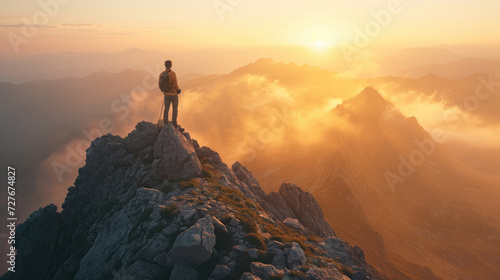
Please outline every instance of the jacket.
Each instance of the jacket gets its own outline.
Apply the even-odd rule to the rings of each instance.
[[[170,71],[168,72],[169,80],[169,85],[170,91],[168,92],[164,92],[164,95],[177,95],[179,88],[176,75],[174,71]],[[160,75],[161,77],[161,74]]]

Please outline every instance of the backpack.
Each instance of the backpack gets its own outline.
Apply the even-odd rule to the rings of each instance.
[[[159,87],[160,89],[163,93],[170,92],[170,88],[169,77],[168,73],[172,70],[168,70],[161,73],[159,80]]]

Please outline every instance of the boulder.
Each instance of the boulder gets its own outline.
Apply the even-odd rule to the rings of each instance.
[[[289,268],[295,269],[296,267],[303,266],[306,262],[306,258],[304,252],[298,243],[294,242],[292,242],[292,246],[288,252],[287,260],[287,264]]]
[[[240,221],[238,219],[234,218],[232,218],[230,222],[230,225],[233,227],[237,227],[240,223]]]
[[[286,257],[282,249],[274,249],[271,251],[275,254],[272,260],[272,264],[277,268],[280,269],[285,269],[286,267]]]
[[[159,234],[153,238],[149,239],[145,246],[137,253],[137,257],[138,256],[147,260],[147,261],[154,262],[157,255],[164,253],[167,249],[170,241],[169,238],[162,234]],[[161,260],[162,264],[166,260]]]
[[[227,277],[231,274],[231,269],[226,265],[217,265],[210,275],[210,278],[217,279],[223,279]]]
[[[310,280],[311,279],[321,279],[342,280],[350,280],[350,278],[345,275],[341,274],[336,268],[332,267],[328,267],[322,268],[312,266],[306,273]]]
[[[266,200],[267,204],[263,204],[265,208],[276,216],[283,220],[287,218],[297,219],[304,227],[310,230],[317,235],[321,237],[326,237],[335,236],[334,232],[324,218],[322,210],[319,204],[313,196],[309,193],[304,191],[295,185],[283,183],[278,192],[272,192],[267,195]]]
[[[255,259],[259,258],[258,257],[258,250],[254,248],[252,248],[248,250],[248,254],[250,258]]]
[[[273,277],[284,274],[283,270],[278,269],[272,265],[260,263],[261,262],[254,262],[250,264],[251,273],[255,275],[263,280],[268,280],[272,278],[270,277]]]
[[[196,210],[194,209],[186,209],[181,212],[181,215],[185,221],[190,221],[188,220],[192,218],[190,217],[193,217],[196,212]]]
[[[241,276],[240,280],[260,280],[262,279],[256,276],[251,273],[247,272],[246,272]]]
[[[220,221],[216,218],[213,218],[213,224],[216,231],[216,232],[219,231],[219,233],[226,234],[228,234],[228,231],[225,225]]]
[[[136,152],[141,151],[150,146],[154,145],[158,137],[158,131],[157,126],[152,123],[143,121],[137,124],[134,130],[130,133],[128,135],[124,140],[124,144],[127,150],[132,152]]]
[[[156,180],[172,179],[177,180],[192,177],[196,177],[201,175],[201,164],[194,148],[192,144],[181,132],[174,128],[172,124],[168,124],[161,129],[158,139],[154,147],[154,155],[155,159],[153,163],[153,167]]]
[[[284,245],[284,244],[278,241],[274,240],[270,240],[267,244],[268,250],[279,249],[283,249]]]
[[[366,261],[362,249],[357,246],[352,246],[345,241],[339,238],[332,237],[324,240],[319,245],[331,256],[345,265],[350,267],[353,266],[359,266],[363,267],[366,266]]]
[[[299,231],[303,233],[307,233],[308,232],[304,226],[300,223],[298,219],[286,218],[287,219],[283,220],[283,223],[289,227]]]
[[[320,236],[325,237],[335,236],[334,232],[324,218],[322,210],[319,204],[313,196],[309,193],[292,184],[282,184],[279,191],[282,196],[295,214],[300,222],[306,227]]]
[[[190,266],[181,263],[177,263],[174,267],[169,278],[167,279],[174,280],[195,280],[199,279],[199,274],[195,269]]]
[[[212,255],[216,241],[216,237],[214,231],[214,217],[208,215],[197,221],[196,224],[180,234],[176,239],[172,249],[168,252],[167,258],[176,262],[181,261],[194,265],[200,265],[206,261],[209,260]]]

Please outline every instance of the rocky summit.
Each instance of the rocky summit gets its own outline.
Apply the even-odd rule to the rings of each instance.
[[[296,279],[378,279],[365,261],[363,250],[338,238],[323,217],[323,212],[312,195],[291,184],[283,184],[278,191],[266,194],[253,176],[244,166],[237,162],[230,167],[224,163],[218,153],[207,147],[202,147],[186,133],[181,133],[171,125],[166,125],[159,131],[156,125],[143,121],[125,138],[108,134],[93,141],[87,152],[86,164],[80,171],[74,185],[70,187],[61,212],[53,204],[39,209],[17,228],[17,271],[4,274],[0,279],[74,279],[81,280],[104,279],[241,279],[245,280]]]

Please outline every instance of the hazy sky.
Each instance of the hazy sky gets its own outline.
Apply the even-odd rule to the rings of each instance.
[[[135,47],[153,50],[189,50],[213,47],[226,47],[284,45],[304,45],[319,49],[337,47],[342,43],[352,43],[358,27],[363,30],[375,19],[374,13],[391,17],[380,16],[382,22],[375,26],[370,37],[370,45],[395,45],[418,46],[448,43],[474,43],[489,44],[500,43],[500,37],[494,34],[496,27],[500,26],[499,1],[489,0],[474,1],[456,0],[433,1],[427,0],[412,1],[408,0],[297,1],[231,0],[145,0],[141,1],[119,0],[23,0],[19,1],[2,1],[0,12],[0,56],[19,56],[37,53],[62,51],[93,52],[113,52]],[[26,24],[37,24],[35,28],[22,28]],[[47,3],[48,10],[38,3]]]

